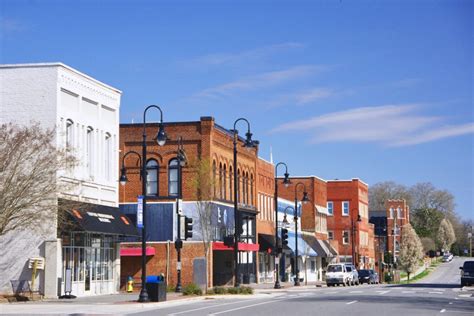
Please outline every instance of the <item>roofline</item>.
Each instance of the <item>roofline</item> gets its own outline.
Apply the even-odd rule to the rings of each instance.
[[[259,156],[258,155],[258,159],[263,161],[274,166],[275,164]]]
[[[353,178],[351,179],[341,179],[327,180],[327,182],[351,182],[355,180],[356,180],[366,185],[366,186],[370,186],[368,184],[363,181],[359,178]]]
[[[290,176],[289,179],[308,179],[315,178],[322,181],[327,183],[329,181],[314,175],[310,175],[308,176]],[[284,177],[282,176],[278,176],[277,179],[284,179]]]
[[[61,67],[81,76],[90,80],[104,87],[112,90],[122,95],[122,91],[96,79],[76,69],[61,62],[51,62],[49,63],[35,63],[13,64],[0,64],[0,69],[26,68],[38,68],[57,67]]]
[[[202,122],[198,121],[176,121],[174,122],[163,122],[163,125],[192,125],[199,124]],[[119,124],[119,128],[126,127],[142,127],[143,125],[142,121],[141,123],[121,123]],[[162,124],[158,122],[147,122],[146,125],[148,126],[152,126]]]

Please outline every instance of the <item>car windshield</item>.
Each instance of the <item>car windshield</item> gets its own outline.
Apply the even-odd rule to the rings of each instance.
[[[331,266],[332,265],[328,266],[328,270],[326,271],[331,272],[340,272],[342,271],[342,267],[339,265],[335,265]]]
[[[369,270],[360,270],[358,271],[359,275],[360,276],[369,276],[370,274]]]
[[[466,261],[465,263],[464,261],[464,265],[463,267],[464,271],[474,271],[474,261]]]
[[[346,271],[351,272],[352,271],[352,267],[350,266],[346,266]]]

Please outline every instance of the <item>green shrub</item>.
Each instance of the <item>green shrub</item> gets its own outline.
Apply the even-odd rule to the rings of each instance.
[[[215,287],[211,290],[213,290],[213,294],[225,294],[227,293],[227,289],[224,287]]]
[[[168,285],[167,288],[167,292],[175,292],[175,288],[176,289],[174,285]]]
[[[202,291],[200,287],[193,283],[191,283],[183,288],[183,292],[182,290],[183,295],[202,295]]]
[[[227,289],[227,292],[230,294],[240,294],[240,290],[241,291],[239,287],[231,287]]]
[[[241,287],[240,289],[240,293],[243,294],[253,294],[254,291],[253,288],[249,287]]]
[[[391,282],[392,280],[392,275],[390,273],[386,272],[385,271],[384,280],[386,282]]]

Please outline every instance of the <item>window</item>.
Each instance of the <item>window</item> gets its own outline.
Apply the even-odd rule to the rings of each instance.
[[[347,201],[343,201],[342,204],[342,215],[344,216],[348,216],[349,214],[349,202]]]
[[[389,211],[389,218],[393,218],[394,216],[394,212],[393,208],[390,208]]]
[[[73,131],[74,127],[74,124],[72,120],[68,119],[66,123],[66,148],[68,149],[72,149],[74,145],[74,135]]]
[[[111,166],[112,152],[111,154],[112,148],[112,144],[111,135],[107,132],[105,136],[104,151],[104,173],[105,179],[110,181],[111,179]]]
[[[333,216],[334,206],[332,201],[328,201],[327,203],[327,207],[328,213],[330,216]]]
[[[86,144],[87,165],[87,168],[89,176],[93,176],[93,164],[94,160],[93,153],[94,145],[94,141],[93,136],[94,138],[94,132],[93,128],[89,126],[87,129]]]
[[[157,161],[153,159],[151,159],[147,161],[146,166],[146,172],[147,170],[146,178],[147,182],[146,189],[146,194],[149,195],[158,195],[158,172],[159,166]]]
[[[234,183],[233,182],[233,171],[232,166],[229,166],[229,192],[230,196],[229,200],[232,201],[234,200],[233,191],[233,187]]]
[[[342,234],[343,240],[343,244],[349,244],[349,231],[343,231]]]
[[[241,180],[240,171],[238,168],[237,175],[237,203],[241,203],[241,182],[240,184]]]
[[[310,270],[313,274],[316,270],[316,262],[313,260],[311,260],[310,263]]]
[[[170,160],[168,166],[168,192],[169,196],[178,196],[178,161],[176,158]]]
[[[213,183],[214,181],[213,188],[213,196],[216,197],[217,195],[217,167],[216,162],[214,159],[212,169]]]
[[[398,241],[395,241],[395,251],[400,251],[400,245]]]
[[[398,207],[397,210],[397,218],[402,218],[402,212],[400,207]]]
[[[333,240],[334,238],[333,231],[328,231],[328,238],[329,240]]]
[[[226,190],[227,186],[226,184],[227,170],[227,166],[224,164],[222,172],[221,182],[222,194],[222,199],[227,200],[227,194]]]
[[[253,176],[253,174],[251,174],[250,177],[250,204],[253,205],[254,205],[254,194],[253,196],[254,191]]]

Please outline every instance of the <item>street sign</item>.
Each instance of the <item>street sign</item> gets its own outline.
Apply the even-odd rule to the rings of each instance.
[[[183,215],[183,208],[182,210],[183,203],[182,199],[178,199],[177,202],[178,206],[177,207],[177,211],[178,215]]]
[[[138,196],[137,207],[137,227],[139,228],[143,228],[143,196],[139,195],[141,196]]]
[[[181,270],[182,266],[181,262],[177,262],[177,270]]]

